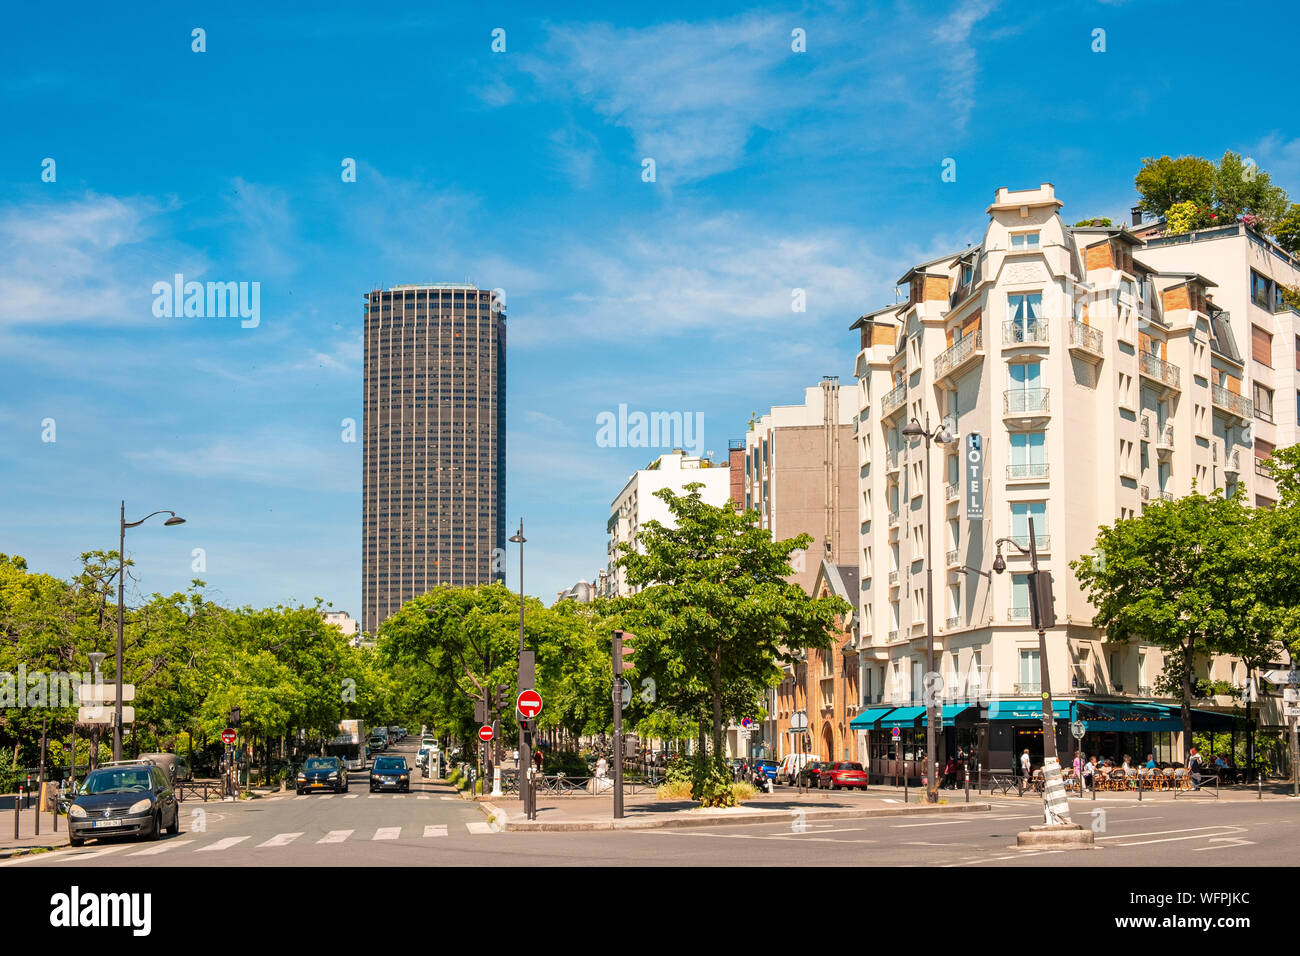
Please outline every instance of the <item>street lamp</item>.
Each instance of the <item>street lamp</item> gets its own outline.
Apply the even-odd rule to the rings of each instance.
[[[531,777],[533,768],[531,750],[528,745],[525,727],[528,720],[517,714],[519,737],[518,746],[520,758],[520,765],[517,769],[517,779],[526,819],[535,819],[534,798]],[[523,546],[527,540],[523,534],[521,517],[518,532],[509,538],[509,542],[519,544],[520,566],[520,589],[519,671],[517,683],[518,693],[531,688],[524,686],[526,678],[525,669],[524,590],[523,586],[524,554]]]
[[[124,499],[121,503],[120,518],[119,574],[117,612],[116,676],[113,758],[115,762],[121,760],[122,732],[123,662],[124,553],[125,547],[125,529],[139,526],[152,517],[159,514],[166,514],[171,516],[164,521],[164,526],[172,526],[185,523],[185,519],[178,517],[174,511],[164,510],[156,511],[137,521],[129,523],[125,521]]]
[[[935,675],[933,606],[932,539],[932,512],[930,450],[931,443],[944,444],[954,443],[956,439],[943,422],[931,432],[928,411],[924,428],[915,417],[900,432],[908,438],[920,437],[924,438],[926,451],[924,465],[925,477],[926,545],[925,562],[926,566],[927,668],[928,674]],[[939,710],[932,700],[926,700],[928,774],[927,779],[926,803],[937,804],[939,799],[938,793],[936,739],[936,725],[939,715]]]

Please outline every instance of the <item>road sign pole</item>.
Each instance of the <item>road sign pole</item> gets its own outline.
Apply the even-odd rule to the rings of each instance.
[[[623,765],[622,746],[622,671],[623,657],[622,651],[623,637],[623,630],[613,630],[613,687],[612,691],[613,707],[614,765],[614,794],[613,815],[614,819],[622,819],[624,815],[622,778]]]

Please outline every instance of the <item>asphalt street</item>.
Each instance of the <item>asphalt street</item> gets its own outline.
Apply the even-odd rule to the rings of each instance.
[[[636,865],[640,866],[793,865],[918,866],[1141,866],[1296,865],[1300,849],[1296,804],[1290,801],[1218,802],[1208,798],[1138,804],[1071,801],[1075,821],[1093,829],[1099,849],[1088,851],[1018,851],[1015,833],[1041,821],[1041,812],[1025,801],[993,801],[992,811],[941,819],[894,817],[817,822],[801,820],[795,811],[788,822],[659,830],[533,833],[500,832],[475,805],[459,798],[452,788],[423,781],[416,772],[411,794],[369,794],[364,774],[353,773],[348,794],[281,795],[245,802],[182,805],[181,833],[155,842],[90,842],[84,848],[17,858],[0,865],[21,867],[424,866]]]

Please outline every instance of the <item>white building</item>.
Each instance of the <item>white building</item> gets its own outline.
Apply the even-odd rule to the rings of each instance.
[[[345,611],[328,611],[323,614],[326,625],[333,625],[338,627],[343,635],[349,639],[358,638],[358,622]]]
[[[626,542],[637,548],[639,529],[646,521],[656,520],[671,528],[674,523],[667,504],[653,493],[665,488],[671,488],[679,495],[686,495],[685,486],[698,481],[704,485],[700,490],[701,501],[717,507],[726,504],[730,498],[730,470],[726,463],[716,463],[707,458],[687,456],[678,449],[670,454],[661,455],[646,468],[634,473],[612,503],[607,529],[609,534],[607,596],[624,596],[639,590],[627,584],[625,570],[614,565],[619,556],[616,546]]]

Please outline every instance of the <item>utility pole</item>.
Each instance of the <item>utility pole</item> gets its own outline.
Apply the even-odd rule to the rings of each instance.
[[[613,632],[612,656],[613,674],[612,699],[613,703],[614,771],[614,798],[613,815],[614,819],[620,819],[624,817],[623,794],[622,684],[623,673],[634,668],[634,663],[630,659],[634,652],[634,648],[624,643],[626,638],[633,636],[616,628]]]

